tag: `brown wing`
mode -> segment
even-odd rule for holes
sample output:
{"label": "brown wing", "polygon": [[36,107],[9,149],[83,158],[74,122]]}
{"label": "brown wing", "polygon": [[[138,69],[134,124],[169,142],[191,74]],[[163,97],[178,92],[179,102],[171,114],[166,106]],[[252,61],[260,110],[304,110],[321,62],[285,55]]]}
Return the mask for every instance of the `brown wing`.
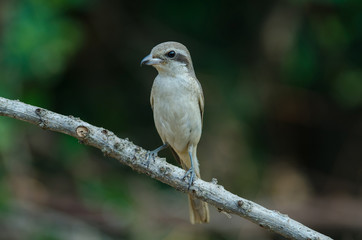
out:
{"label": "brown wing", "polygon": [[152,110],[153,110],[154,99],[153,98],[153,88],[152,86],[150,98],[150,102]]}
{"label": "brown wing", "polygon": [[198,85],[198,102],[200,110],[201,117],[201,121],[203,122],[204,108],[204,97],[202,88],[200,83],[196,78],[196,81]]}

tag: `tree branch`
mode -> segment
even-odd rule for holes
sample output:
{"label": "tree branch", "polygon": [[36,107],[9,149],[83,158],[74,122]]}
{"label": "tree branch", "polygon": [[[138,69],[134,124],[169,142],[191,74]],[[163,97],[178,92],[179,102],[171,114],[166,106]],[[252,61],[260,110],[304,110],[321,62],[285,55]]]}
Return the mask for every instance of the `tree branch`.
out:
{"label": "tree branch", "polygon": [[120,139],[112,132],[103,128],[93,126],[90,124],[72,116],[66,116],[52,112],[48,110],[23,103],[17,100],[10,100],[0,97],[0,116],[5,116],[28,122],[36,125],[44,129],[63,133],[77,138],[81,143],[95,147],[99,149],[106,155],[112,157],[136,170],[171,186],[177,190],[191,194],[198,198],[211,204],[221,211],[235,214],[245,218],[255,223],[264,228],[280,234],[291,239],[317,239],[322,240],[330,238],[311,229],[277,211],[267,209],[253,202],[238,196],[226,190],[222,186],[212,182],[206,182],[200,179],[196,179],[192,187],[188,191],[188,181],[182,180],[185,174],[184,170],[168,163],[164,159],[156,157],[155,161],[151,163],[148,167],[145,164],[145,158],[147,151],[140,147],[125,139]]}

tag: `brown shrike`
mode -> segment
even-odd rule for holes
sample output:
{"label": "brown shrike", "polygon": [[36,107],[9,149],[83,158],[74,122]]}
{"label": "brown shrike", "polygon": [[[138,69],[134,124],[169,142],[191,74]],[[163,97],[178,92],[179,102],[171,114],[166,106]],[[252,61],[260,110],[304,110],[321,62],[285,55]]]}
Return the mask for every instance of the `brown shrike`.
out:
{"label": "brown shrike", "polygon": [[[158,152],[170,146],[175,157],[187,172],[185,177],[189,176],[189,187],[191,186],[195,175],[200,178],[200,174],[199,165],[196,153],[197,151],[197,146],[201,136],[204,107],[204,98],[202,88],[195,75],[190,54],[185,46],[176,42],[164,42],[154,47],[149,55],[142,60],[140,64],[150,65],[156,68],[158,72],[152,87],[150,100],[153,111],[155,126],[164,144],[148,154],[148,159],[156,157]],[[209,212],[207,203],[204,202],[189,195],[190,211],[190,219],[191,223],[205,223],[209,222]]]}

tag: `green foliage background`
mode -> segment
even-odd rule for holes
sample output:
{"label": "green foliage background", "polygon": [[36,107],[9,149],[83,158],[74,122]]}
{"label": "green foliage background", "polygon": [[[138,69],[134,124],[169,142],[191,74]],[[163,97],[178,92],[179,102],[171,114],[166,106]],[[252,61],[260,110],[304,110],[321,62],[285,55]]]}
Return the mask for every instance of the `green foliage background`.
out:
{"label": "green foliage background", "polygon": [[[1,0],[0,5],[0,96],[19,100],[64,114],[79,117],[92,124],[109,129],[147,149],[153,149],[162,144],[153,125],[152,112],[149,105],[149,94],[156,71],[151,68],[139,68],[140,60],[149,53],[153,46],[164,41],[172,40],[184,43],[192,54],[195,70],[204,90],[206,104],[203,135],[199,147],[199,157],[203,179],[210,181],[214,177],[226,188],[237,194],[287,214],[293,218],[336,239],[360,239],[362,235],[362,38],[362,5],[359,0],[211,1],[155,1],[45,0]],[[211,224],[203,226],[189,225],[186,196],[145,176],[136,173],[112,159],[107,159],[98,151],[82,145],[72,138],[43,130],[25,123],[2,117],[0,123],[0,239],[283,239],[237,217],[229,218],[212,209]],[[176,165],[168,151],[161,154]]]}

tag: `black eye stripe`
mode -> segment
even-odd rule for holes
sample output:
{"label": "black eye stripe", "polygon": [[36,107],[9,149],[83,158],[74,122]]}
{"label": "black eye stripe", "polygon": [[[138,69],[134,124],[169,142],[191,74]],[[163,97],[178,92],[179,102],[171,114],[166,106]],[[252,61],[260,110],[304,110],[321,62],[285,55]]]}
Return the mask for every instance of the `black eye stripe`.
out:
{"label": "black eye stripe", "polygon": [[180,53],[177,53],[173,50],[171,50],[166,53],[165,54],[166,57],[175,61],[185,64],[187,66],[188,66],[190,62],[189,62],[188,58],[184,55]]}
{"label": "black eye stripe", "polygon": [[175,60],[176,61],[183,63],[187,65],[189,65],[189,61],[186,56],[179,53],[179,54],[176,55]]}

